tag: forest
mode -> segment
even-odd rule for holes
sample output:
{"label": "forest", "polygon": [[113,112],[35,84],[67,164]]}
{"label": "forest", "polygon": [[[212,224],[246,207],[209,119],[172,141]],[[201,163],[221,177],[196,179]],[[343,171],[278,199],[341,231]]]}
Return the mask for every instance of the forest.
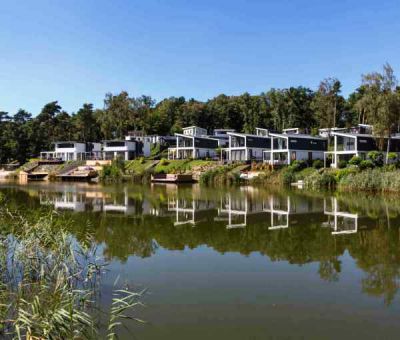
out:
{"label": "forest", "polygon": [[132,96],[125,91],[116,94],[106,93],[103,108],[96,108],[90,103],[84,103],[77,112],[66,112],[57,100],[46,104],[40,112],[34,113],[21,109],[14,113],[0,111],[0,164],[16,161],[23,162],[38,155],[41,151],[51,149],[52,142],[70,140],[87,142],[123,138],[130,130],[141,130],[148,134],[156,134],[165,135],[180,131],[185,126],[196,125],[206,128],[211,132],[215,128],[232,128],[242,132],[252,133],[256,127],[262,127],[277,131],[291,127],[303,128],[310,133],[317,133],[317,128],[342,127],[349,127],[357,123],[372,124],[376,135],[380,137],[399,132],[400,120],[400,88],[393,70],[389,64],[384,64],[381,72],[373,72],[362,75],[359,87],[346,98],[342,94],[342,84],[337,78],[327,78],[321,81],[315,90],[301,86],[278,89],[273,88],[257,95],[246,93],[235,96],[221,94],[206,101],[176,97],[166,98],[158,102],[150,96]]}

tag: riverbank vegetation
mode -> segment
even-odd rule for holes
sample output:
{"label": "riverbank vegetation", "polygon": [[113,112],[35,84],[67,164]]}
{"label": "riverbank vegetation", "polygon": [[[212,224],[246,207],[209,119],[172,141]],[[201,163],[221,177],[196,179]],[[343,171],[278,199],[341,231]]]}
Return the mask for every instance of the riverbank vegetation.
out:
{"label": "riverbank vegetation", "polygon": [[301,180],[304,188],[314,190],[331,190],[335,189],[341,191],[365,191],[377,193],[396,193],[400,192],[400,163],[396,158],[389,154],[390,164],[384,164],[384,157],[383,153],[375,152],[370,152],[365,161],[355,156],[347,162],[342,163],[339,169],[322,168],[320,162],[315,161],[312,166],[308,166],[306,162],[298,161],[293,162],[292,165],[278,169],[273,169],[266,170],[260,173],[259,177],[250,182],[254,184],[272,185],[289,186],[293,183],[297,183]]}
{"label": "riverbank vegetation", "polygon": [[61,215],[45,211],[27,212],[25,216],[8,209],[6,200],[2,195],[0,213],[0,338],[33,339],[77,339],[116,338],[117,328],[122,325],[122,319],[133,319],[132,310],[139,305],[141,293],[136,293],[125,289],[115,290],[110,310],[101,312],[109,316],[108,324],[101,324],[97,318],[99,307],[96,302],[101,288],[101,279],[107,264],[98,258],[96,243],[88,236],[80,243],[68,232],[69,221]]}
{"label": "riverbank vegetation", "polygon": [[[238,131],[252,133],[257,126],[277,131],[290,127],[299,127],[315,133],[317,128],[348,127],[360,123],[366,123],[374,125],[378,134],[387,134],[388,130],[396,129],[400,120],[399,109],[399,89],[391,65],[385,65],[382,73],[374,72],[363,76],[359,87],[345,99],[341,94],[341,84],[338,79],[330,78],[322,80],[315,90],[301,86],[281,89],[271,89],[258,95],[243,94],[236,96],[221,94],[204,102],[193,99],[188,100],[183,97],[170,97],[157,102],[149,96],[132,97],[126,92],[105,95],[103,108],[96,108],[91,104],[86,103],[76,112],[66,112],[56,100],[46,104],[40,112],[30,113],[22,109],[14,114],[0,111],[0,165],[17,159],[22,165],[28,159],[38,156],[40,152],[51,149],[52,142],[63,140],[89,141],[94,142],[108,139],[123,138],[130,130],[142,130],[149,134],[170,134],[180,131],[184,126],[197,125],[205,128],[210,131],[216,128],[232,128]],[[153,150],[154,155],[162,150]]]}

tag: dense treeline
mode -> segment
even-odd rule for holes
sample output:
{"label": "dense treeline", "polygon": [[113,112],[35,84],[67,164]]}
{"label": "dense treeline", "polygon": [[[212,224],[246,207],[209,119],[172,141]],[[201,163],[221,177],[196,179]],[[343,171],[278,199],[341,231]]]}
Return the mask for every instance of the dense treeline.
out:
{"label": "dense treeline", "polygon": [[362,84],[346,99],[341,94],[341,82],[333,77],[322,80],[316,92],[303,86],[281,89],[273,89],[258,95],[243,94],[238,96],[229,96],[222,94],[205,102],[179,97],[166,98],[158,103],[149,96],[132,97],[125,91],[118,94],[106,93],[103,109],[95,109],[92,104],[85,104],[75,113],[67,113],[56,101],[46,104],[41,111],[35,115],[21,109],[13,115],[7,112],[0,111],[0,164],[16,160],[21,162],[38,155],[40,151],[51,149],[51,142],[63,140],[96,141],[106,139],[123,138],[129,130],[143,130],[149,134],[169,134],[179,131],[183,126],[198,125],[211,130],[215,128],[232,128],[244,132],[253,132],[256,127],[263,127],[278,131],[290,127],[300,127],[312,132],[321,127],[350,126],[359,123],[374,124],[376,135],[386,135],[399,130],[400,120],[400,89],[391,67],[385,64],[382,73],[375,72],[362,76]]}

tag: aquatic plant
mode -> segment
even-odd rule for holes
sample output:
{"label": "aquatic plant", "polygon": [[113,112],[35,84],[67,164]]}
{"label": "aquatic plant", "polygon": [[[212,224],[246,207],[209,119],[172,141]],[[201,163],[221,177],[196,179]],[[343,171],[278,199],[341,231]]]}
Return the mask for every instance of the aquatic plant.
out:
{"label": "aquatic plant", "polygon": [[[23,339],[88,339],[99,338],[99,326],[91,312],[96,309],[96,301],[101,283],[101,276],[105,269],[106,264],[97,257],[97,248],[94,241],[88,236],[80,243],[67,232],[68,221],[55,213],[43,213],[33,220],[12,212],[3,207],[0,210],[1,231],[0,239],[0,337]],[[121,318],[126,318],[119,308],[111,308],[109,325],[104,327],[108,330],[108,338],[114,337]],[[140,293],[125,291],[129,298],[115,303],[124,303],[123,311],[130,310],[139,304]]]}

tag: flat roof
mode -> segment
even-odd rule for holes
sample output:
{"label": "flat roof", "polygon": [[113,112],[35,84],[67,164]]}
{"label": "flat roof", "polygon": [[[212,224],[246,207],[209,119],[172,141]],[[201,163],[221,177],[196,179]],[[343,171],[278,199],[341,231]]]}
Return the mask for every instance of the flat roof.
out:
{"label": "flat roof", "polygon": [[128,142],[132,142],[136,143],[138,141],[134,140],[104,140],[101,142],[106,142],[104,143],[111,142],[125,142],[123,143]]}
{"label": "flat roof", "polygon": [[298,138],[311,139],[326,140],[328,139],[320,136],[316,136],[305,134],[288,134],[280,133],[282,134],[274,133],[270,133],[271,136],[276,137],[280,137],[285,138],[294,137]]}
{"label": "flat roof", "polygon": [[190,126],[188,127],[183,127],[182,130],[183,130],[191,128],[198,128],[206,130],[207,129],[197,126]]}
{"label": "flat roof", "polygon": [[193,135],[186,135],[179,133],[175,133],[175,137],[176,136],[187,138],[196,138],[209,139],[218,141],[217,137],[215,136],[207,136],[201,135],[203,136]]}
{"label": "flat roof", "polygon": [[228,132],[228,135],[238,136],[249,137],[265,138],[269,138],[269,136],[263,136],[254,134],[250,134],[235,132]]}
{"label": "flat roof", "polygon": [[[341,132],[333,132],[333,135],[343,136],[347,137],[351,137],[355,138],[360,137],[366,137],[378,139],[379,138],[383,138],[381,137],[370,134],[349,133]],[[391,139],[400,139],[400,136],[390,136]],[[390,137],[382,137],[387,139]]]}

